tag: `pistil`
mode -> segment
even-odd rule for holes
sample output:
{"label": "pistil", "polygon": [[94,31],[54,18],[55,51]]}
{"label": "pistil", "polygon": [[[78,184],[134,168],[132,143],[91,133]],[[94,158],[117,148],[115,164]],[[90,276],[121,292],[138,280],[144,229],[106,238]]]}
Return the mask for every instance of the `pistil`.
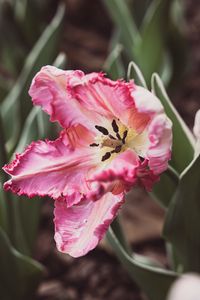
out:
{"label": "pistil", "polygon": [[108,129],[102,126],[96,125],[95,124],[95,128],[105,136],[107,136],[107,138],[104,138],[102,142],[100,144],[98,143],[93,143],[89,145],[92,147],[102,147],[100,148],[107,147],[112,149],[112,150],[107,152],[103,155],[101,160],[104,161],[110,158],[112,154],[116,153],[120,153],[120,152],[122,149],[123,145],[125,145],[126,139],[128,133],[128,129],[123,132],[123,136],[121,138],[119,131],[119,127],[116,121],[117,120],[113,120],[111,124],[112,126],[113,132],[115,133],[116,137],[109,133]]}

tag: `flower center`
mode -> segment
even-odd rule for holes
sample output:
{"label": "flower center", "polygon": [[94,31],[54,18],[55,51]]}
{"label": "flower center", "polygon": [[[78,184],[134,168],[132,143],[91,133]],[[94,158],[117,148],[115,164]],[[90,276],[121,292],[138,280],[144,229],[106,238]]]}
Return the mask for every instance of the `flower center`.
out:
{"label": "flower center", "polygon": [[[113,120],[111,124],[112,127],[111,127],[114,134],[111,134],[108,129],[102,126],[96,125],[95,126],[96,129],[102,134],[100,143],[94,143],[90,144],[90,147],[97,147],[104,148],[104,146],[107,150],[109,148],[112,150],[104,152],[103,157],[102,155],[101,161],[104,161],[110,158],[112,154],[117,153],[118,153],[123,149],[121,148],[125,145],[128,132],[128,131],[125,127],[125,129],[121,134],[120,131],[121,131],[116,121],[117,120]],[[103,134],[103,139],[102,137]]]}

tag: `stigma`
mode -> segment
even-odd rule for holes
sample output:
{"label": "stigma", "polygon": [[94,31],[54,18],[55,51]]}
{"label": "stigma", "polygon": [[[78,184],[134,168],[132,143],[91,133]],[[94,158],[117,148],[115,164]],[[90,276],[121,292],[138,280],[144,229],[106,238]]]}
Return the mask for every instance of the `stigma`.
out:
{"label": "stigma", "polygon": [[108,160],[114,153],[120,153],[122,149],[126,142],[126,138],[128,133],[128,130],[126,129],[122,132],[124,133],[120,133],[120,129],[116,121],[117,120],[113,120],[111,124],[111,127],[113,132],[111,134],[108,129],[102,126],[96,125],[95,124],[95,128],[101,133],[101,142],[97,143],[94,143],[90,144],[90,147],[98,147],[102,148],[106,147],[106,149],[110,148],[110,151],[106,151],[102,157],[101,160],[102,161]]}

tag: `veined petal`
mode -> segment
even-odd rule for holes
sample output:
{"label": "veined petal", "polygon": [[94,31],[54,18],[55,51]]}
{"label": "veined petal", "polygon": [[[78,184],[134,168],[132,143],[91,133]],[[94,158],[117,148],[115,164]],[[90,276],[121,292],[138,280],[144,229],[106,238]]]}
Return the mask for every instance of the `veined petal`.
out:
{"label": "veined petal", "polygon": [[162,105],[159,99],[152,93],[146,89],[140,86],[136,86],[136,87],[137,88],[133,89],[131,94],[134,100],[136,108],[137,108],[138,112],[152,115],[156,114],[163,113],[164,110]]}
{"label": "veined petal", "polygon": [[65,200],[58,201],[60,200],[55,201],[55,208],[54,213],[55,217],[54,221],[55,225],[55,240],[59,251],[70,254],[71,256],[76,257],[82,256],[86,254],[91,250],[95,248],[104,235],[119,209],[124,202],[124,198],[123,194],[118,195],[114,195],[111,193],[106,193],[102,198],[97,201],[93,201],[85,200],[80,203],[69,208],[67,206]]}
{"label": "veined petal", "polygon": [[121,80],[113,81],[105,77],[103,73],[92,73],[87,75],[77,78],[72,77],[68,83],[68,89],[74,98],[78,99],[82,106],[88,110],[93,112],[93,114],[99,116],[99,115],[103,116],[106,120],[119,119],[121,123],[125,125],[129,125],[136,130],[142,130],[146,125],[149,119],[149,116],[138,111],[137,110],[134,100],[132,96],[132,92],[137,88],[132,80],[128,83]]}
{"label": "veined petal", "polygon": [[[4,167],[5,171],[13,177],[4,184],[4,188],[20,195],[24,194],[30,197],[37,195],[42,196],[49,196],[55,199],[62,197],[67,197],[68,207],[84,198],[84,194],[88,189],[88,185],[86,182],[87,171],[94,167],[95,167],[95,152],[89,147],[85,147],[84,143],[88,143],[91,137],[87,130],[79,126],[61,134],[60,138],[54,141],[42,141],[34,142],[20,155],[16,155],[16,159],[12,162]],[[77,136],[82,135],[82,140]]]}
{"label": "veined petal", "polygon": [[51,66],[45,66],[36,75],[32,82],[29,92],[34,104],[42,106],[43,110],[49,114],[51,121],[58,121],[62,127],[67,128],[73,125],[81,124],[93,131],[95,125],[103,124],[106,120],[119,119],[125,126],[129,126],[140,132],[144,129],[148,122],[150,117],[149,115],[152,110],[157,113],[162,106],[157,98],[145,89],[137,86],[131,81],[127,83],[121,80],[115,81],[105,78],[103,73],[91,73],[86,75],[81,71],[64,71]]}
{"label": "veined petal", "polygon": [[148,160],[141,161],[137,154],[133,151],[129,149],[119,155],[111,161],[111,163],[104,167],[95,171],[92,178],[88,180],[95,182],[93,183],[102,187],[98,190],[106,190],[112,191],[112,193],[117,195],[122,192],[126,192],[130,190],[134,185],[141,185],[147,189],[148,191],[152,189],[153,184],[160,178],[156,175],[148,168]]}
{"label": "veined petal", "polygon": [[137,169],[137,173],[136,171],[138,181],[138,185],[142,186],[143,188],[144,186],[147,191],[152,191],[153,185],[157,182],[158,182],[160,177],[159,175],[154,173],[149,167],[149,163],[148,159],[143,160],[140,165]]}
{"label": "veined petal", "polygon": [[136,170],[140,163],[138,156],[131,150],[126,150],[126,151],[116,156],[110,163],[94,172],[93,177],[89,180],[93,181],[102,182],[107,182],[116,183],[116,181],[121,181],[121,182],[124,187],[124,189],[128,189],[137,181],[136,174]]}
{"label": "veined petal", "polygon": [[152,93],[146,89],[142,87],[138,86],[135,85],[135,89],[131,89],[131,95],[133,99],[135,107],[133,111],[129,110],[128,126],[131,128],[135,129],[138,133],[142,133],[142,132],[148,125],[152,118],[153,117],[157,114],[163,113],[163,107],[159,99]]}
{"label": "veined petal", "polygon": [[107,118],[113,118],[113,116],[120,118],[121,114],[134,106],[131,95],[130,96],[129,84],[119,80],[117,81],[113,81],[107,78],[105,78],[103,73],[91,73],[75,80],[72,78],[69,82],[69,89],[75,98],[79,99],[79,102],[90,111],[93,111],[97,113],[102,115]]}
{"label": "veined petal", "polygon": [[29,90],[29,94],[32,98],[33,103],[36,105],[40,105],[44,111],[50,115],[50,121],[58,121],[63,128],[66,128],[80,124],[81,124],[88,128],[92,128],[90,120],[87,116],[87,114],[76,99],[74,99],[67,89],[68,83],[69,78],[81,78],[85,74],[81,71],[64,71],[52,66],[45,66],[37,73],[32,82],[31,86]]}
{"label": "veined petal", "polygon": [[159,115],[155,116],[149,126],[148,130],[149,144],[150,142],[149,147],[147,151],[147,156],[149,160],[149,167],[154,173],[155,174],[160,174],[168,168],[168,161],[169,161],[171,157],[172,135],[172,123],[167,117],[165,114],[157,114]]}

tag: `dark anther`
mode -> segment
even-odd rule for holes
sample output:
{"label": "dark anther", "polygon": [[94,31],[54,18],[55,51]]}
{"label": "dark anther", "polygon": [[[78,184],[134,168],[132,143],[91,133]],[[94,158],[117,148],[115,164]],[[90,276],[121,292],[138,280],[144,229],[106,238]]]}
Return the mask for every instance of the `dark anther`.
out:
{"label": "dark anther", "polygon": [[112,127],[114,132],[117,133],[119,132],[119,128],[115,120],[113,120],[112,123]]}
{"label": "dark anther", "polygon": [[121,151],[122,147],[122,145],[118,145],[117,147],[116,145],[115,152],[118,153]]}
{"label": "dark anther", "polygon": [[90,147],[98,147],[100,145],[96,143],[92,143],[91,145],[90,143]]}
{"label": "dark anther", "polygon": [[114,138],[111,134],[109,134],[109,138],[115,140],[116,140],[115,136]]}
{"label": "dark anther", "polygon": [[126,129],[123,134],[122,143],[125,144],[125,142],[127,135],[128,131]]}
{"label": "dark anther", "polygon": [[110,158],[111,154],[110,152],[106,152],[104,156],[103,156],[101,160],[104,161]]}
{"label": "dark anther", "polygon": [[109,133],[107,129],[101,126],[95,125],[95,128],[99,131],[104,135],[108,135]]}
{"label": "dark anther", "polygon": [[121,137],[119,133],[116,133],[116,137],[120,140],[121,140]]}
{"label": "dark anther", "polygon": [[140,156],[139,157],[142,162],[144,161],[144,158]]}
{"label": "dark anther", "polygon": [[117,145],[115,149],[110,152],[112,153],[119,153],[121,151],[122,147],[122,145],[118,145],[118,147]]}

